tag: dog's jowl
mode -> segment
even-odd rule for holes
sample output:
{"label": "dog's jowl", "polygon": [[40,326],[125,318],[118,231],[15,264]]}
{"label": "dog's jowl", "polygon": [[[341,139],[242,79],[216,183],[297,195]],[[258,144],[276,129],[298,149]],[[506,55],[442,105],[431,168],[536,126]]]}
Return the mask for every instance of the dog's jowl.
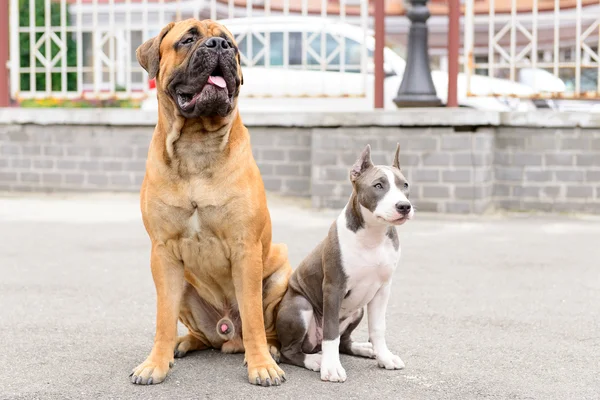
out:
{"label": "dog's jowl", "polygon": [[[392,166],[373,165],[370,156],[370,147],[367,146],[349,173],[353,188],[350,200],[331,227],[327,236],[304,260],[294,272],[289,282],[289,288],[280,305],[277,321],[277,329],[282,347],[281,351],[282,361],[320,372],[322,380],[340,382],[346,381],[346,373],[340,362],[339,353],[371,358],[376,358],[379,366],[388,369],[400,369],[404,367],[402,360],[388,349],[385,338],[385,314],[390,292],[392,276],[400,257],[400,246],[396,228],[413,217],[414,210],[409,199],[409,184],[400,170],[398,145]],[[352,341],[351,334],[361,321],[366,305],[368,317],[369,342],[361,343]]]}
{"label": "dog's jowl", "polygon": [[[200,21],[191,19],[167,25],[156,38],[151,39],[137,49],[137,58],[152,79],[156,77],[159,108],[158,120],[149,149],[146,172],[141,191],[141,205],[143,221],[151,241],[151,268],[157,295],[156,334],[152,351],[145,361],[133,370],[130,380],[137,384],[155,384],[163,381],[175,357],[183,357],[190,351],[215,348],[227,353],[245,352],[250,383],[268,386],[281,384],[285,377],[278,365],[279,347],[275,326],[278,306],[286,290],[291,271],[285,245],[271,243],[271,221],[267,206],[263,182],[251,151],[249,133],[243,124],[237,108],[238,94],[243,81],[239,53],[233,37],[224,26],[210,20]],[[178,319],[189,329],[186,336],[177,338]]]}

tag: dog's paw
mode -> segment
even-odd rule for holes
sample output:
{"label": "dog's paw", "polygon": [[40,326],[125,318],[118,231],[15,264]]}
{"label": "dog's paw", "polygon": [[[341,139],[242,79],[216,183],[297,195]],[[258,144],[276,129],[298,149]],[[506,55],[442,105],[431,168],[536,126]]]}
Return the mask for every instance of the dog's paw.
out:
{"label": "dog's paw", "polygon": [[309,369],[316,372],[319,372],[321,368],[322,356],[322,355],[317,353],[315,354],[309,354],[305,355],[304,364],[305,368]]}
{"label": "dog's paw", "polygon": [[375,358],[375,352],[374,352],[372,343],[368,342],[353,342],[351,345],[351,351],[354,355],[362,357],[371,358]]}
{"label": "dog's paw", "polygon": [[135,368],[130,375],[130,379],[133,384],[144,385],[157,384],[163,382],[169,370],[173,363],[168,361],[164,362],[156,362],[148,359]]}
{"label": "dog's paw", "polygon": [[321,365],[321,380],[325,381],[336,382],[344,382],[346,379],[346,372],[340,363],[339,359],[326,362],[323,358]]}
{"label": "dog's paw", "polygon": [[222,353],[229,354],[240,353],[244,352],[244,347],[241,338],[236,338],[238,339],[233,339],[226,342],[222,344],[221,351]]}
{"label": "dog's paw", "polygon": [[188,336],[185,336],[178,338],[178,341],[175,347],[174,353],[174,357],[177,358],[181,358],[185,357],[190,350],[192,346],[192,342],[188,334]]}
{"label": "dog's paw", "polygon": [[377,356],[377,362],[379,367],[384,368],[390,370],[394,370],[403,369],[405,366],[404,362],[398,356],[394,355],[390,352],[387,352],[380,356]]}
{"label": "dog's paw", "polygon": [[265,386],[278,386],[286,380],[284,371],[279,367],[275,361],[271,358],[270,362],[257,365],[248,365],[248,378],[250,383]]}
{"label": "dog's paw", "polygon": [[279,350],[278,347],[272,344],[269,344],[269,352],[271,355],[274,361],[279,364],[281,355]]}

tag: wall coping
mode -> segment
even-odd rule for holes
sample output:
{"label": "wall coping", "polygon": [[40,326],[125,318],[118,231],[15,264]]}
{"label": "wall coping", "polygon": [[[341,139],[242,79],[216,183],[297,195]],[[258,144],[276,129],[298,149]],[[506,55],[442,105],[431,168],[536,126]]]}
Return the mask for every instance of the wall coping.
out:
{"label": "wall coping", "polygon": [[[443,127],[498,126],[564,128],[571,127],[600,128],[600,113],[557,112],[550,110],[540,110],[532,112],[499,112],[468,109],[427,108],[425,109],[405,109],[394,111],[337,112],[283,112],[279,113],[250,111],[242,111],[242,119],[247,126],[314,127],[354,127],[369,126],[392,127],[438,126]],[[148,111],[136,109],[101,108],[91,109],[33,108],[0,108],[0,124],[70,125],[137,126],[155,126],[157,119],[156,111]]]}

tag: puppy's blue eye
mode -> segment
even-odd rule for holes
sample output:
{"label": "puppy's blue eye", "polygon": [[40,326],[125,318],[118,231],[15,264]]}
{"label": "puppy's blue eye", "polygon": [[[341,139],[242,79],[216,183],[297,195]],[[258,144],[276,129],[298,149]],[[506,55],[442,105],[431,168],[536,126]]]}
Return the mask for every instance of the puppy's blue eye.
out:
{"label": "puppy's blue eye", "polygon": [[377,189],[383,189],[383,185],[380,183],[378,183],[373,186]]}
{"label": "puppy's blue eye", "polygon": [[404,188],[407,189],[409,188],[409,184],[408,183],[404,183]]}

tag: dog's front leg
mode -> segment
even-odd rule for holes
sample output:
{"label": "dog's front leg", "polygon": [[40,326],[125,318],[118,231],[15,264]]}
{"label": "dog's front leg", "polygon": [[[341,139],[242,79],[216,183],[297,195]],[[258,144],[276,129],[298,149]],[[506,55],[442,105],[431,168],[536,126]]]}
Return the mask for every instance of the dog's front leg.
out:
{"label": "dog's front leg", "polygon": [[388,369],[400,369],[404,368],[404,363],[399,357],[391,353],[387,346],[385,338],[386,324],[386,311],[390,294],[391,286],[391,280],[381,287],[368,305],[368,324],[370,340],[373,346],[377,361],[380,367]]}
{"label": "dog's front leg", "polygon": [[183,264],[178,260],[162,245],[153,245],[151,257],[151,268],[157,295],[157,308],[156,331],[153,348],[147,359],[132,371],[131,382],[138,384],[158,384],[164,380],[174,359],[174,349],[177,338],[177,323],[184,284],[184,273]]}
{"label": "dog's front leg", "polygon": [[322,354],[321,367],[320,371],[322,381],[343,382],[346,380],[346,373],[340,362],[339,353],[340,340],[339,321],[339,313],[341,305],[342,296],[342,292],[339,287],[339,283],[337,284],[330,282],[331,278],[328,274],[328,269],[326,266],[323,287],[323,331]]}
{"label": "dog's front leg", "polygon": [[242,331],[245,354],[248,370],[248,378],[250,383],[264,386],[279,385],[285,378],[285,374],[271,356],[267,343],[264,323],[262,289],[263,264],[262,257],[262,246],[260,242],[252,244],[240,246],[232,252],[232,272],[234,285],[242,322]]}

